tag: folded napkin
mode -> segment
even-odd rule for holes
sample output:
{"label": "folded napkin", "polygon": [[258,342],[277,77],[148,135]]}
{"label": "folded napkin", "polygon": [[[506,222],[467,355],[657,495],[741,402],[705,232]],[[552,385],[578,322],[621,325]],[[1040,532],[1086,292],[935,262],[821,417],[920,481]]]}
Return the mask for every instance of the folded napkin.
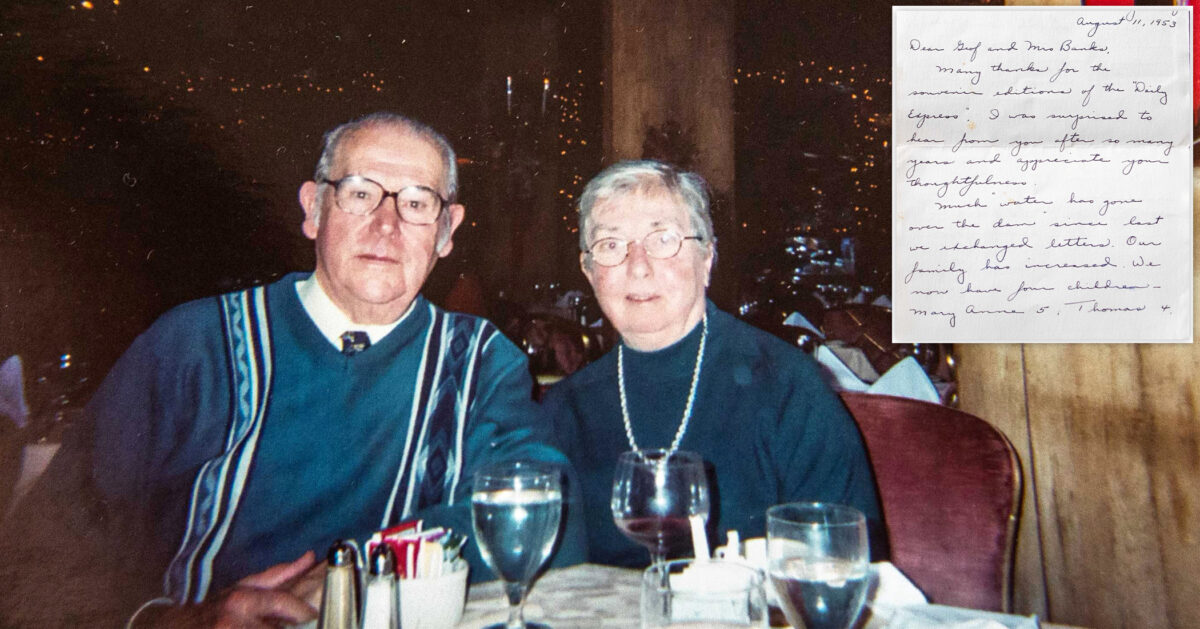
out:
{"label": "folded napkin", "polygon": [[876,581],[868,600],[868,619],[862,629],[1038,629],[1037,618],[987,612],[962,608],[927,604],[925,597],[914,584],[889,562],[878,562],[871,565]]}
{"label": "folded napkin", "polygon": [[871,568],[875,581],[870,597],[870,603],[895,607],[926,604],[927,600],[923,593],[897,568],[891,562],[872,562]]}
{"label": "folded napkin", "polygon": [[896,363],[867,389],[867,393],[885,394],[911,398],[939,404],[941,399],[937,388],[922,368],[912,356],[908,356]]}
{"label": "folded napkin", "polygon": [[868,374],[863,373],[869,366],[864,367],[865,356],[860,360],[855,360],[855,355],[846,349],[857,350],[857,348],[846,348],[827,343],[817,348],[814,357],[822,368],[828,384],[836,391],[842,390],[901,396],[941,404],[941,397],[937,388],[929,377],[913,357],[909,356],[899,361],[881,376],[872,378],[873,370]]}
{"label": "folded napkin", "polygon": [[859,347],[847,344],[840,340],[832,340],[826,345],[837,357],[844,364],[864,383],[871,383],[876,381],[880,376],[864,351]]}
{"label": "folded napkin", "polygon": [[804,328],[814,333],[819,338],[825,340],[825,335],[819,330],[818,326],[814,325],[798,311],[794,311],[785,318],[783,325],[787,326]]}
{"label": "folded napkin", "polygon": [[925,605],[890,608],[876,604],[871,610],[873,616],[864,629],[1039,629],[1036,617],[1019,616],[937,605]]}
{"label": "folded napkin", "polygon": [[828,345],[820,345],[814,353],[814,357],[821,367],[830,387],[836,390],[865,391],[869,385],[862,380]]}

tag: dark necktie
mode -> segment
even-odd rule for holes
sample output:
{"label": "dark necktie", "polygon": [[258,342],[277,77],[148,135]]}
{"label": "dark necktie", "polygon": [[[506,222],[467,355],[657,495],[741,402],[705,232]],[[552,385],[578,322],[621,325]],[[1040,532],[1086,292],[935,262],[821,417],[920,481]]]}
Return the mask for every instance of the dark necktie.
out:
{"label": "dark necktie", "polygon": [[343,333],[340,337],[342,341],[342,353],[347,356],[352,356],[367,349],[371,343],[370,339],[367,333],[363,331],[348,331]]}

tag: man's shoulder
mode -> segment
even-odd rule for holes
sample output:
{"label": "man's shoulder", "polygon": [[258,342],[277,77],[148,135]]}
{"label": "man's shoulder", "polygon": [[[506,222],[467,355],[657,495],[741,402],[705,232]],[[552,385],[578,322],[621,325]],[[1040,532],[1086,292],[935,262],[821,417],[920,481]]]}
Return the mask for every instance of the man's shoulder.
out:
{"label": "man's shoulder", "polygon": [[286,289],[303,274],[290,274],[268,284],[255,285],[247,288],[210,295],[190,300],[172,307],[157,318],[146,331],[141,334],[137,342],[155,344],[162,343],[187,345],[196,342],[223,338],[218,328],[222,325],[222,300],[229,297],[250,296],[249,302],[253,302],[255,293],[261,288],[269,304],[268,309],[274,311],[278,309],[279,297],[285,293],[279,292]]}
{"label": "man's shoulder", "polygon": [[183,334],[207,334],[212,331],[208,328],[220,322],[218,296],[207,296],[182,303],[171,308],[157,318],[143,336],[148,335],[153,338]]}
{"label": "man's shoulder", "polygon": [[[449,324],[450,329],[456,330],[465,335],[478,338],[485,352],[489,352],[493,349],[506,355],[513,355],[518,354],[524,358],[524,352],[491,321],[483,316],[447,310],[424,299],[424,303],[433,313],[442,315]],[[423,306],[419,302],[418,307]]]}
{"label": "man's shoulder", "polygon": [[466,326],[479,327],[490,333],[493,330],[498,331],[497,326],[485,317],[477,315],[449,310],[425,300],[425,302],[432,311],[445,317],[449,320]]}

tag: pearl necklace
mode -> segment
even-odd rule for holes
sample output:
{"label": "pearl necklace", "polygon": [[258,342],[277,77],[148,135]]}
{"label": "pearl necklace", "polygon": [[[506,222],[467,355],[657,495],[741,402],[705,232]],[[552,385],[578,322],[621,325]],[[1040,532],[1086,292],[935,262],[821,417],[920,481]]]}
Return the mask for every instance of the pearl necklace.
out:
{"label": "pearl necklace", "polygon": [[[687,429],[694,402],[708,333],[707,316],[702,317],[703,328],[687,401],[679,427],[668,452],[674,453],[678,448]],[[618,346],[617,366],[618,370],[618,382],[622,415],[625,430],[631,449],[636,452],[640,450],[634,438],[627,403],[624,381],[623,358],[623,343]]]}

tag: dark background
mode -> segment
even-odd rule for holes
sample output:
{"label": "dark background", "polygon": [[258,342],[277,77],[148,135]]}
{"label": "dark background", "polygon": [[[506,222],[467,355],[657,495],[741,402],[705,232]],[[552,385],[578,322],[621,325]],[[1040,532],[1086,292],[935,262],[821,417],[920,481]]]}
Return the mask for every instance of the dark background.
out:
{"label": "dark background", "polygon": [[[603,3],[587,1],[361,1],[343,8],[311,0],[280,2],[99,0],[76,2],[17,0],[0,8],[0,358],[20,353],[32,369],[52,369],[67,352],[97,380],[136,335],[173,304],[312,268],[312,245],[300,234],[299,184],[310,177],[325,129],[378,108],[395,110],[428,122],[446,134],[460,153],[461,198],[469,211],[451,257],[441,262],[425,292],[439,302],[460,282],[479,288],[490,310],[498,304],[551,305],[569,289],[591,294],[578,270],[574,201],[583,184],[604,165],[601,135]],[[722,246],[714,295],[722,307],[760,319],[795,309],[818,319],[816,291],[835,303],[860,293],[883,294],[889,284],[890,2],[836,9],[821,2],[740,1],[736,8],[736,190],[716,192],[737,206],[738,227],[716,216]],[[699,152],[685,130],[666,124],[646,131],[646,154],[686,164]],[[849,254],[853,265],[831,264]]]}

